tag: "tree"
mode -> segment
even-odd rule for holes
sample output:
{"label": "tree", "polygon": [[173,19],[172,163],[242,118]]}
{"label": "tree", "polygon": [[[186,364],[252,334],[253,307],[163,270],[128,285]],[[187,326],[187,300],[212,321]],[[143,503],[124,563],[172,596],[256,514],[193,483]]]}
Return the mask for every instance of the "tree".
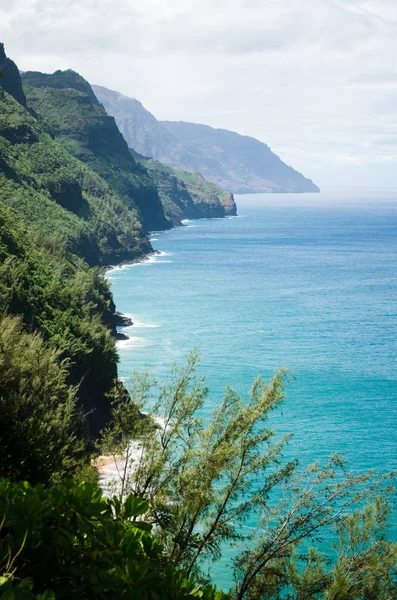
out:
{"label": "tree", "polygon": [[14,480],[27,479],[32,482],[52,482],[59,481],[75,474],[77,469],[87,461],[82,422],[75,405],[76,390],[67,384],[67,361],[60,360],[59,352],[50,348],[38,334],[25,332],[20,317],[6,317],[0,321],[0,476],[10,478]]}
{"label": "tree", "polygon": [[[288,374],[285,370],[278,371],[268,384],[261,378],[254,381],[247,402],[230,388],[205,424],[201,414],[208,391],[204,383],[196,377],[198,355],[194,352],[180,369],[175,365],[167,384],[155,395],[155,384],[148,373],[134,377],[131,387],[131,401],[116,401],[114,409],[114,424],[105,432],[103,450],[125,456],[120,472],[119,494],[133,493],[150,501],[146,518],[155,524],[157,534],[174,564],[203,577],[201,568],[206,560],[218,558],[226,544],[238,544],[243,549],[234,562],[235,583],[231,595],[237,600],[284,597],[290,587],[294,562],[299,555],[299,563],[308,565],[306,578],[310,579],[318,571],[317,587],[323,593],[331,578],[320,570],[321,557],[309,545],[317,542],[325,532],[342,523],[348,510],[361,506],[367,499],[375,497],[386,478],[369,473],[354,474],[346,471],[345,461],[333,455],[325,466],[316,464],[301,470],[296,460],[287,462],[282,454],[290,436],[278,437],[269,425],[269,416],[283,401]],[[136,420],[136,411],[149,411],[151,416]],[[313,598],[317,596],[299,594],[293,598]],[[241,526],[254,521],[256,525],[247,529]]]}

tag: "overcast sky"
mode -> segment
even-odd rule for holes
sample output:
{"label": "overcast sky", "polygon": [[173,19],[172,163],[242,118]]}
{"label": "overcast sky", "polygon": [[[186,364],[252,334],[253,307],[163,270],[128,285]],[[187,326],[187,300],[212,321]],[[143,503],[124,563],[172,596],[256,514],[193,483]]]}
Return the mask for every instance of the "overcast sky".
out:
{"label": "overcast sky", "polygon": [[90,81],[138,98],[158,119],[186,120],[229,129],[256,137],[265,142],[284,160],[324,187],[349,185],[397,188],[397,0],[139,0],[0,0],[0,41],[4,41],[6,52],[22,70],[52,71],[71,67]]}

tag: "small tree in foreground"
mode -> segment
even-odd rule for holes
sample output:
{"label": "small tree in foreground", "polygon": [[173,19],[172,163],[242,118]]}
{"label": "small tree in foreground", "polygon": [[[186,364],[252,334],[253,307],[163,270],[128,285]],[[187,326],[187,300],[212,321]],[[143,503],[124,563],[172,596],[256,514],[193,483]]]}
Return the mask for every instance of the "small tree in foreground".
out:
{"label": "small tree in foreground", "polygon": [[[174,367],[168,382],[155,396],[155,383],[148,373],[135,376],[131,384],[131,402],[116,400],[114,408],[114,423],[103,435],[103,451],[115,454],[123,453],[126,458],[120,471],[120,495],[132,493],[149,501],[148,520],[152,522],[170,560],[189,574],[203,575],[202,566],[220,557],[225,544],[237,544],[242,550],[234,562],[234,585],[230,593],[236,600],[281,598],[327,598],[347,600],[338,590],[344,580],[346,589],[353,589],[352,567],[348,569],[341,540],[335,563],[312,548],[335,528],[344,541],[354,522],[364,519],[368,530],[366,542],[378,535],[379,510],[372,507],[361,513],[353,513],[379,494],[387,478],[370,472],[357,474],[347,472],[344,461],[333,455],[324,466],[315,464],[305,469],[297,469],[297,461],[285,461],[282,453],[290,436],[278,437],[269,425],[269,415],[283,402],[288,372],[282,369],[267,383],[262,379],[255,380],[247,402],[230,388],[210,417],[204,420],[201,416],[208,391],[203,380],[196,379],[197,353],[192,353],[182,368]],[[389,564],[396,555],[396,547],[384,541],[381,546],[355,543],[356,564],[373,564],[379,559],[381,549]],[[390,577],[383,596],[358,595],[351,598],[390,598],[389,591],[395,583],[394,573],[388,569]],[[152,417],[136,419],[137,410],[151,413]],[[357,583],[358,589],[365,582],[362,576]],[[369,519],[375,509],[378,518]]]}

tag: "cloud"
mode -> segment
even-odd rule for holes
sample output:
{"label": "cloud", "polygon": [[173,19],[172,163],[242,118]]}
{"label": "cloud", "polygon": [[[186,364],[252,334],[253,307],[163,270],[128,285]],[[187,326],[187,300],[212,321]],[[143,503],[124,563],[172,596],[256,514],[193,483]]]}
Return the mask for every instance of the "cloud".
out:
{"label": "cloud", "polygon": [[91,81],[136,97],[159,118],[191,120],[231,129],[257,137],[267,143],[288,162],[322,185],[345,180],[347,165],[365,181],[382,183],[378,167],[381,163],[390,166],[389,181],[396,154],[397,138],[397,2],[393,0],[227,0],[147,0],[141,3],[125,0],[113,4],[104,0],[0,0],[0,21],[6,50],[22,69],[52,71],[58,68],[74,68]]}

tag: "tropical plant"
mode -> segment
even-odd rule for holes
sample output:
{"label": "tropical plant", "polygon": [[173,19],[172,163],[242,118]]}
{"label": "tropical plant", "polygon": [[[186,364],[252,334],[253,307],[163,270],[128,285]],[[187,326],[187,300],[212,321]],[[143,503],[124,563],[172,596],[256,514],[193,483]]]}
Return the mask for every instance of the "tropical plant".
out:
{"label": "tropical plant", "polygon": [[194,578],[172,565],[164,554],[160,542],[152,534],[152,525],[143,521],[142,516],[149,511],[147,502],[131,495],[122,504],[116,499],[105,499],[96,485],[68,482],[47,488],[41,485],[33,487],[26,483],[14,484],[7,480],[0,480],[0,600],[34,599],[49,600],[55,598],[103,599],[176,600],[227,600],[226,596],[211,586],[201,587]]}
{"label": "tropical plant", "polygon": [[[291,585],[293,566],[298,558],[301,565],[306,563],[306,579],[313,578],[313,564],[321,575],[321,593],[325,593],[345,563],[342,550],[338,551],[336,562],[329,573],[320,571],[321,561],[317,550],[312,550],[326,534],[331,541],[334,526],[340,534],[347,528],[350,511],[361,509],[386,486],[387,477],[368,473],[355,474],[347,471],[345,461],[338,456],[332,456],[325,465],[316,464],[300,469],[296,460],[286,461],[283,455],[289,436],[278,437],[268,424],[271,413],[283,401],[288,373],[282,369],[267,383],[260,378],[254,382],[247,402],[230,388],[205,423],[201,414],[208,391],[203,381],[196,378],[197,354],[193,353],[182,368],[175,367],[167,383],[156,396],[149,373],[134,377],[131,387],[131,403],[116,401],[114,409],[114,425],[107,428],[103,440],[103,450],[114,455],[123,453],[126,460],[120,471],[119,494],[131,493],[149,499],[149,508],[146,519],[153,523],[167,554],[176,566],[185,568],[188,573],[203,577],[203,567],[220,557],[228,544],[239,545],[240,551],[234,562],[234,585],[230,593],[235,600],[285,597]],[[384,547],[384,556],[396,556],[396,547],[388,543]],[[138,419],[134,416],[137,406],[141,412],[150,412],[153,418]],[[300,567],[294,570],[297,589],[306,585],[298,576]],[[365,563],[365,551],[356,544],[357,556]],[[298,594],[290,598],[317,597]]]}

